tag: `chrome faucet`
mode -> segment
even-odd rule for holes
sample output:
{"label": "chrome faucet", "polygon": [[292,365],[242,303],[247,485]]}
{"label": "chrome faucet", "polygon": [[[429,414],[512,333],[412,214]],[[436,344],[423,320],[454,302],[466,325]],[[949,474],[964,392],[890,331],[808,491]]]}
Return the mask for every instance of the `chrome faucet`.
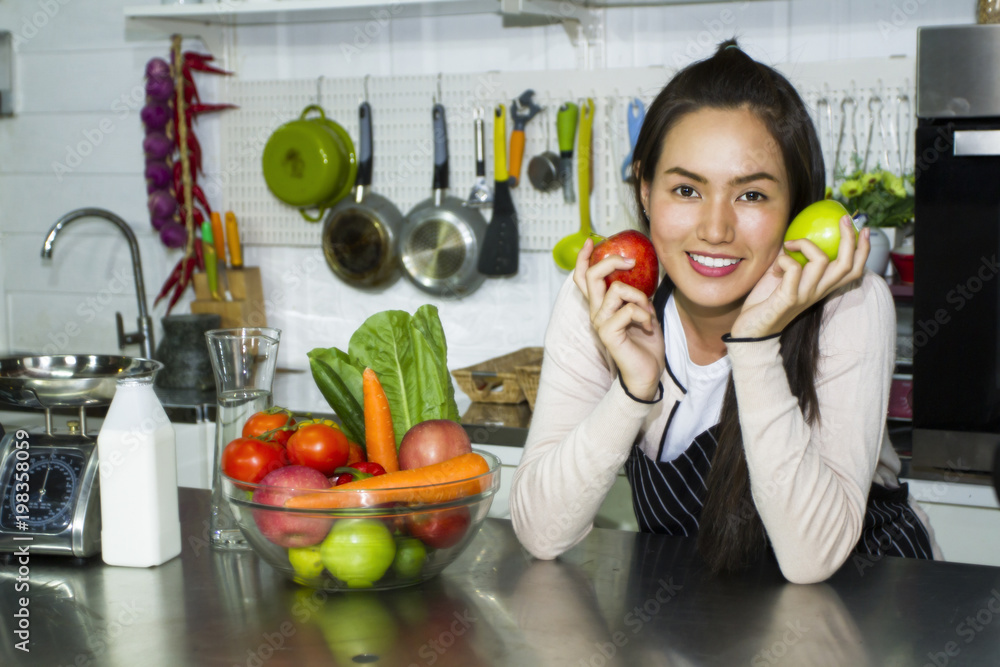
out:
{"label": "chrome faucet", "polygon": [[116,319],[119,348],[123,350],[127,344],[141,344],[143,358],[152,359],[154,350],[153,323],[148,313],[140,254],[136,237],[128,224],[118,216],[106,210],[97,208],[82,208],[70,212],[61,217],[50,229],[44,242],[41,255],[45,259],[51,259],[53,246],[58,235],[66,225],[78,219],[86,217],[100,217],[116,225],[126,237],[130,248],[139,312],[137,332],[125,334],[123,320],[120,312],[116,312]]}

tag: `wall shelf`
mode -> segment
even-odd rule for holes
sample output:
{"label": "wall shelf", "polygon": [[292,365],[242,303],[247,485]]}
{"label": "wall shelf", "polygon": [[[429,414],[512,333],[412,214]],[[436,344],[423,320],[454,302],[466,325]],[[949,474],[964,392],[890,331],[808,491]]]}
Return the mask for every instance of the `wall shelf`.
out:
{"label": "wall shelf", "polygon": [[152,29],[154,34],[195,34],[214,52],[225,43],[225,34],[231,29],[246,26],[348,21],[384,21],[388,19],[494,14],[502,17],[504,27],[523,27],[562,24],[574,46],[595,45],[603,40],[600,15],[596,10],[614,8],[720,3],[720,0],[550,0],[394,0],[390,5],[384,0],[220,0],[216,2],[206,0],[200,4],[154,4],[127,6],[123,9],[127,25]]}
{"label": "wall shelf", "polygon": [[394,0],[390,5],[384,0],[228,0],[224,2],[208,2],[201,4],[166,5],[156,4],[124,7],[125,17],[131,19],[152,19],[226,26],[282,24],[333,21],[368,20],[378,11],[389,11],[393,17],[441,16],[471,14],[500,14],[513,25],[540,24],[579,19],[590,10],[618,7],[629,7],[716,3],[720,0],[575,0],[571,4],[558,0]]}
{"label": "wall shelf", "polygon": [[338,21],[369,20],[381,12],[387,12],[393,18],[478,14],[497,14],[542,19],[548,22],[566,17],[555,0],[395,0],[391,5],[382,0],[259,0],[248,0],[244,2],[230,2],[195,4],[126,6],[124,12],[127,19],[154,20],[224,26],[270,25]]}

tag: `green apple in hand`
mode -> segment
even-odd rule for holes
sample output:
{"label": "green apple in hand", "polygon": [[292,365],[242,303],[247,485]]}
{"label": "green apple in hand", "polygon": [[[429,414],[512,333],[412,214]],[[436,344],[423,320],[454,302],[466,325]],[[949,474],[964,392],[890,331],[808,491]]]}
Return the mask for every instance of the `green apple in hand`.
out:
{"label": "green apple in hand", "polygon": [[[831,261],[837,257],[838,249],[841,238],[839,221],[844,216],[849,214],[845,207],[840,203],[831,199],[823,199],[808,206],[804,209],[793,219],[786,232],[784,239],[788,241],[806,238],[816,245],[828,256]],[[806,265],[807,259],[801,252],[792,251],[787,253],[802,265]]]}

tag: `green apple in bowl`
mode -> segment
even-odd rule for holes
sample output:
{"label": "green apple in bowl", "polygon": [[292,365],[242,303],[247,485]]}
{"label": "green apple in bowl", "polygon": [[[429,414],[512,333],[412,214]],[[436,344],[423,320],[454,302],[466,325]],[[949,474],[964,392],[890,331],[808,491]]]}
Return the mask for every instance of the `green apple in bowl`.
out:
{"label": "green apple in bowl", "polygon": [[288,559],[296,575],[307,580],[315,579],[321,575],[324,567],[321,557],[321,551],[318,545],[301,547],[293,547],[288,549]]}
{"label": "green apple in bowl", "polygon": [[[836,259],[841,238],[840,231],[840,221],[842,217],[849,214],[845,207],[834,199],[823,199],[808,206],[796,215],[787,229],[784,240],[788,241],[802,239],[809,239],[823,251],[831,261]],[[807,259],[801,252],[792,251],[787,253],[802,265],[806,265]],[[859,232],[855,227],[855,236]]]}

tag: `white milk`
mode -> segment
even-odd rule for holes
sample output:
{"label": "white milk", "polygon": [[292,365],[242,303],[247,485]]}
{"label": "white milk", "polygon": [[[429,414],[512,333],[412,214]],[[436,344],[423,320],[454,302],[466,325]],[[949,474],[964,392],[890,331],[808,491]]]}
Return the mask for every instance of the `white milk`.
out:
{"label": "white milk", "polygon": [[155,394],[151,377],[139,379],[119,380],[115,394],[98,436],[98,447],[102,532],[102,559],[109,565],[144,567],[159,565],[179,554],[181,549],[174,430]]}

